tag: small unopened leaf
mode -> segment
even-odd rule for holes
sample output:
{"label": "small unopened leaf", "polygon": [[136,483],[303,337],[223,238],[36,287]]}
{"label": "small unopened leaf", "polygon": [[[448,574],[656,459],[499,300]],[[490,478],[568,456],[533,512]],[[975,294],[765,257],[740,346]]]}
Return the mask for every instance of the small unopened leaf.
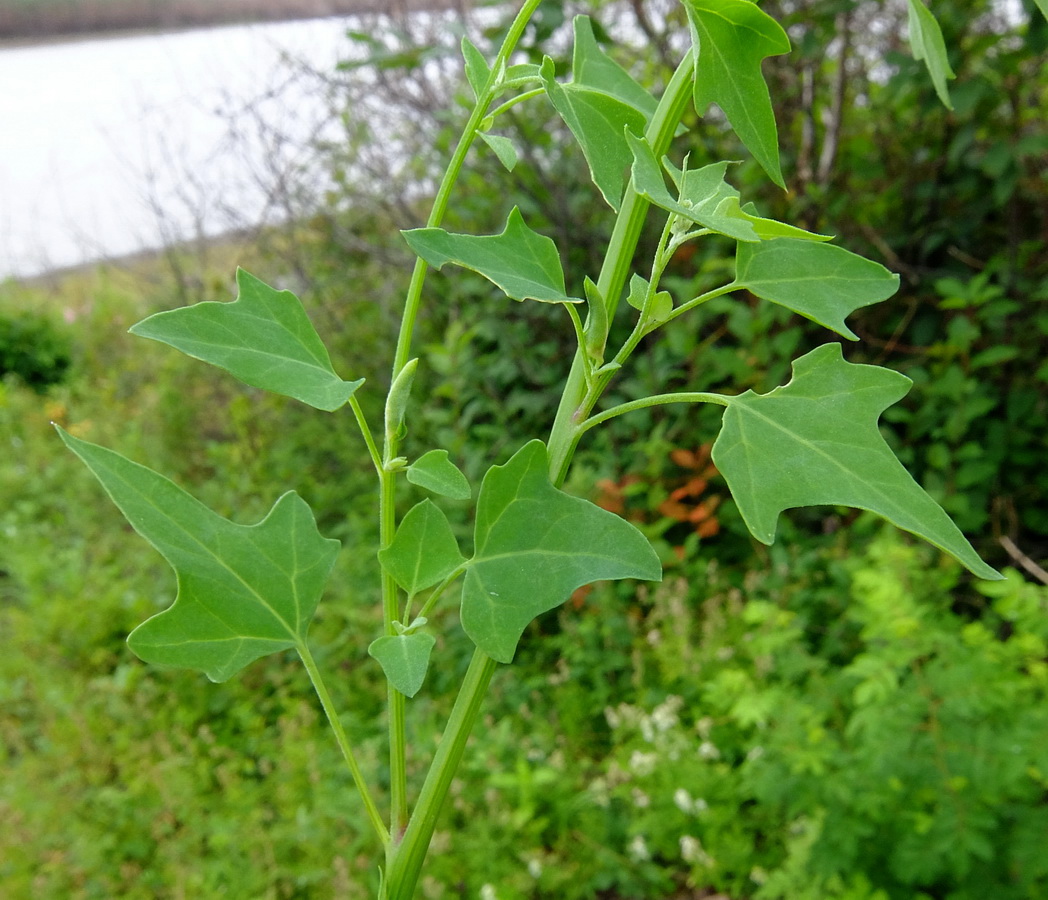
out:
{"label": "small unopened leaf", "polygon": [[295,492],[284,494],[262,521],[252,527],[235,524],[213,512],[168,479],[105,448],[80,440],[60,430],[62,438],[91,470],[135,530],[163,555],[176,572],[177,596],[172,606],[137,627],[127,639],[131,650],[146,662],[202,670],[212,681],[224,681],[261,656],[304,644],[308,627],[338,552],[340,542],[320,536],[309,507]]}
{"label": "small unopened leaf", "polygon": [[487,83],[490,73],[490,69],[483,55],[478,49],[467,37],[462,37],[461,46],[467,79],[477,99],[479,99]]}
{"label": "small unopened leaf", "polygon": [[645,313],[646,318],[652,327],[662,324],[672,314],[674,307],[672,296],[668,291],[656,291],[654,295],[649,297],[650,291],[650,281],[635,273],[631,278],[627,300],[629,305]]}
{"label": "small unopened leaf", "polygon": [[469,500],[472,494],[470,486],[465,476],[449,459],[448,450],[436,449],[426,453],[407,468],[406,475],[409,482],[439,495],[460,500]]}
{"label": "small unopened leaf", "polygon": [[520,301],[532,299],[542,302],[567,303],[581,303],[583,299],[567,296],[563,271],[557,248],[552,240],[531,230],[524,222],[518,208],[514,206],[502,234],[477,236],[450,233],[438,228],[422,228],[402,232],[412,250],[437,270],[450,262],[479,273],[493,282],[511,298]]}
{"label": "small unopened leaf", "polygon": [[710,104],[715,103],[721,108],[735,132],[772,180],[781,187],[785,187],[780,167],[777,130],[769,92],[761,71],[761,63],[764,58],[790,52],[790,42],[782,26],[750,0],[683,0],[692,28],[696,55],[694,102],[699,115],[704,114]]}
{"label": "small unopened leaf", "polygon": [[461,618],[464,629],[479,648],[497,661],[510,663],[523,630],[536,616],[565,602],[577,588],[597,580],[630,578],[661,580],[660,561],[644,536],[633,525],[583,499],[572,497],[556,489],[549,481],[547,450],[537,439],[524,446],[504,465],[492,467],[485,476],[478,500],[475,533],[476,552],[467,569],[463,587]]}
{"label": "small unopened leaf", "polygon": [[939,25],[934,16],[921,0],[908,0],[908,9],[909,39],[914,58],[925,63],[940,101],[949,109],[953,109],[948,90],[947,81],[956,76],[949,63],[944,39]]}
{"label": "small unopened leaf", "polygon": [[429,500],[424,500],[409,511],[401,522],[391,544],[378,552],[379,562],[404,590],[412,595],[439,582],[465,561],[460,552],[453,532],[443,512]]}
{"label": "small unopened leaf", "polygon": [[415,696],[424,682],[432,650],[435,644],[435,638],[427,632],[421,631],[403,634],[382,636],[371,643],[368,649],[368,654],[378,661],[386,677],[395,689],[409,698]]}
{"label": "small unopened leaf", "polygon": [[736,260],[736,286],[745,288],[760,297],[790,309],[850,339],[858,339],[844,322],[845,317],[857,309],[885,300],[897,291],[899,278],[879,264],[834,245],[786,239],[757,244],[738,244]]}
{"label": "small unopened leaf", "polygon": [[513,171],[518,161],[518,153],[512,141],[504,136],[490,134],[482,131],[479,135],[493,151],[505,168],[509,171]]}
{"label": "small unopened leaf", "polygon": [[168,344],[191,356],[225,369],[246,384],[297,399],[319,409],[332,411],[344,405],[364,380],[346,382],[335,374],[327,351],[298,298],[289,291],[277,291],[243,270],[237,269],[238,298],[232,302],[209,301],[153,315],[131,327],[131,333]]}
{"label": "small unopened leaf", "polygon": [[731,398],[712,455],[717,469],[724,475],[750,533],[765,544],[773,543],[779,514],[789,508],[822,504],[851,506],[874,512],[954,556],[978,577],[1000,579],[999,574],[982,560],[940,506],[915,482],[890,449],[877,428],[880,413],[905,395],[911,383],[908,378],[891,370],[844,362],[839,344],[833,343],[818,347],[794,362],[791,382],[762,396],[750,391]]}

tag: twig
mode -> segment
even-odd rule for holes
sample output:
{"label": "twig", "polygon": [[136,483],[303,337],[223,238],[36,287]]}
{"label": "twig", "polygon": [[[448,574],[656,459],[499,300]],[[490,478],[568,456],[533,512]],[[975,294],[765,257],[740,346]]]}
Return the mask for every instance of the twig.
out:
{"label": "twig", "polygon": [[1017,563],[1035,578],[1048,586],[1048,572],[1023,553],[1013,541],[1007,536],[1000,536],[999,542],[1013,560]]}

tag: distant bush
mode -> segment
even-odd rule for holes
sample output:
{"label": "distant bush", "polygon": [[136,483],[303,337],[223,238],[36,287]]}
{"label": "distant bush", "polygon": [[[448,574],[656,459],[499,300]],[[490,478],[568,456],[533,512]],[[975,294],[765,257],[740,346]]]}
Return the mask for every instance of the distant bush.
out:
{"label": "distant bush", "polygon": [[14,316],[0,316],[0,377],[15,375],[33,389],[42,392],[51,386],[62,382],[66,379],[72,360],[71,341],[48,317],[29,314]]}

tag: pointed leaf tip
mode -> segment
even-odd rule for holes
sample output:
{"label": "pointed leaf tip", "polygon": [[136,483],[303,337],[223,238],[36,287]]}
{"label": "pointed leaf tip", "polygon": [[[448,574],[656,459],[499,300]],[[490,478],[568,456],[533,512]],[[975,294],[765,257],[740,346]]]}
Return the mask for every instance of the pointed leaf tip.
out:
{"label": "pointed leaf tip", "polygon": [[724,476],[752,535],[765,544],[773,543],[779,514],[789,508],[816,505],[841,505],[870,510],[949,553],[979,577],[998,580],[1001,576],[981,559],[946,513],[911,477],[888,446],[877,427],[880,413],[905,395],[911,383],[905,376],[876,366],[850,364],[842,359],[840,343],[826,344],[795,360],[791,382],[762,396],[750,391],[731,399],[713,449],[713,462]]}
{"label": "pointed leaf tip", "polygon": [[558,491],[548,479],[548,454],[544,444],[536,439],[523,447],[504,465],[491,467],[483,480],[478,500],[475,533],[476,552],[468,567],[463,587],[461,618],[465,631],[481,650],[499,662],[511,662],[523,630],[536,616],[565,602],[577,588],[595,581],[628,578],[656,581],[661,579],[661,562],[644,536],[633,525],[585,500]]}
{"label": "pointed leaf tip", "polygon": [[297,297],[289,291],[277,291],[244,270],[237,269],[238,298],[231,302],[208,301],[152,315],[131,328],[131,333],[170,345],[188,355],[224,369],[246,384],[296,399],[321,410],[332,411],[344,405],[362,383],[364,379],[348,382],[336,376],[328,352]]}
{"label": "pointed leaf tip", "polygon": [[164,556],[176,573],[177,593],[172,606],[138,626],[127,639],[130,649],[146,662],[201,670],[213,681],[225,681],[257,658],[302,644],[339,549],[339,541],[321,537],[308,504],[292,491],[281,496],[263,520],[252,526],[239,525],[219,516],[168,479],[114,452],[59,431],[64,442],[91,470],[135,530]]}

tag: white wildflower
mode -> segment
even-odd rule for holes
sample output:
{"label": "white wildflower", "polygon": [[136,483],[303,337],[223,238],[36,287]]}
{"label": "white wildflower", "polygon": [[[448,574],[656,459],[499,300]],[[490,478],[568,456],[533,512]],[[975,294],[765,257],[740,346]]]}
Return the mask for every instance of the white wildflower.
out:
{"label": "white wildflower", "polygon": [[693,801],[691,796],[687,790],[683,788],[679,788],[674,792],[673,801],[680,811],[686,814],[692,814],[693,810]]}
{"label": "white wildflower", "polygon": [[635,774],[642,777],[652,774],[655,770],[658,762],[658,756],[655,752],[647,753],[638,750],[632,753],[629,762],[629,768]]}
{"label": "white wildflower", "polygon": [[746,755],[747,760],[753,761],[759,759],[764,755],[765,751],[763,747],[759,745],[756,745],[749,750]]}
{"label": "white wildflower", "polygon": [[720,750],[711,742],[707,740],[701,743],[698,749],[698,754],[702,759],[711,760],[715,760],[720,758]]}
{"label": "white wildflower", "polygon": [[631,859],[637,862],[647,861],[651,859],[651,855],[643,835],[636,835],[631,841],[627,848],[627,853]]}
{"label": "white wildflower", "polygon": [[660,732],[665,732],[679,724],[677,712],[681,708],[683,701],[679,696],[672,695],[654,709],[651,715],[652,722]]}
{"label": "white wildflower", "polygon": [[540,860],[536,858],[531,858],[527,864],[528,874],[534,879],[539,879],[542,873],[542,864]]}
{"label": "white wildflower", "polygon": [[487,883],[481,887],[480,894],[480,900],[498,900],[497,894],[495,889],[491,884]]}
{"label": "white wildflower", "polygon": [[635,807],[640,808],[646,808],[650,806],[650,797],[643,791],[638,788],[634,788],[632,791],[632,800]]}

